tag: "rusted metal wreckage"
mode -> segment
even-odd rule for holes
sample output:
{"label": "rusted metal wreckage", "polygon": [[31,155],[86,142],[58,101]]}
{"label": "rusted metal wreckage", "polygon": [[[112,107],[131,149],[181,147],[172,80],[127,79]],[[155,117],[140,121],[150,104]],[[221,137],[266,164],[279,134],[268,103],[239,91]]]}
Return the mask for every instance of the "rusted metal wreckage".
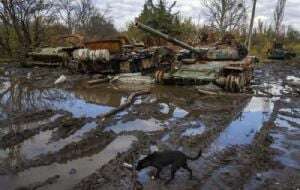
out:
{"label": "rusted metal wreckage", "polygon": [[[84,41],[84,38],[79,35],[66,36],[62,38],[65,42],[69,42],[70,47],[43,48],[39,51],[28,54],[30,64],[35,62],[53,65],[62,65],[75,71],[87,73],[115,74],[126,73],[140,73],[143,75],[149,75],[154,78],[156,82],[161,84],[198,85],[213,83],[223,88],[224,90],[232,92],[241,92],[248,86],[252,78],[253,66],[255,58],[248,55],[247,49],[242,45],[236,42],[231,35],[227,35],[220,43],[207,47],[193,47],[186,43],[171,37],[139,22],[136,22],[136,26],[142,30],[150,33],[166,40],[183,49],[177,52],[167,47],[153,47],[147,48],[141,43],[130,43],[126,37],[120,37],[116,39],[108,40],[88,41]],[[124,74],[119,76],[131,77],[130,75]],[[139,75],[132,75],[133,78]]]}
{"label": "rusted metal wreckage", "polygon": [[[122,36],[115,39],[84,41],[84,38],[79,35],[71,35],[69,36],[63,36],[61,40],[71,45],[66,47],[44,48],[28,54],[28,64],[52,66],[64,66],[76,72],[90,73],[113,74],[123,73],[146,72],[152,71],[156,68],[156,63],[166,62],[166,58],[171,58],[171,51],[164,47],[153,47],[146,49],[145,48],[143,43],[130,43],[126,37]],[[171,65],[171,59],[168,64]]]}

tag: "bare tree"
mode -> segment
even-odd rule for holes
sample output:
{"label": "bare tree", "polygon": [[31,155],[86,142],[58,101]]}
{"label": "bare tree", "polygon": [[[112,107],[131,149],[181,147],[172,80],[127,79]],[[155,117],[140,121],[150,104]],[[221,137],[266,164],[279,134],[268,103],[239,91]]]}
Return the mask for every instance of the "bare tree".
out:
{"label": "bare tree", "polygon": [[46,34],[47,26],[48,26],[53,23],[56,19],[56,13],[54,10],[54,5],[53,1],[49,0],[42,4],[40,4],[41,8],[36,10],[33,14],[31,20],[32,39],[33,47],[39,47],[43,41],[45,41],[47,36]]}
{"label": "bare tree", "polygon": [[[92,0],[14,0],[0,0],[0,46],[1,56],[5,55],[10,56],[17,55],[21,55],[21,57],[33,48],[39,47],[51,41],[51,34],[57,34],[57,35],[69,33],[69,34],[75,30],[89,36],[90,31],[92,35],[96,35],[102,32],[106,34],[115,34],[116,32],[110,20],[107,20],[105,16],[98,10],[92,2]],[[57,26],[65,29],[59,33],[53,32]]]}
{"label": "bare tree", "polygon": [[4,53],[6,53],[6,55],[10,56],[12,55],[12,51],[10,46],[10,42],[9,38],[10,34],[9,19],[5,14],[5,12],[4,7],[2,3],[0,3],[0,50]]}
{"label": "bare tree", "polygon": [[74,16],[75,18],[76,1],[74,0],[61,0],[57,1],[56,5],[58,12],[57,10],[60,20],[64,22],[62,23],[66,25],[68,29],[68,33],[72,33],[72,31],[74,28],[74,20],[75,22]]}
{"label": "bare tree", "polygon": [[76,20],[75,28],[77,33],[78,32],[83,33],[88,38],[100,38],[111,37],[118,33],[117,32],[109,19],[109,17],[107,17],[109,13],[109,8],[103,11],[98,10],[94,5],[93,6],[92,0],[79,0],[75,7],[74,14],[75,12],[74,17]]}
{"label": "bare tree", "polygon": [[[0,0],[0,18],[3,30],[2,36],[0,37],[1,44],[7,48],[7,51],[10,51],[10,47],[8,47],[9,41],[11,38],[11,30],[16,35],[17,41],[21,46],[22,52],[25,53],[31,48],[33,39],[32,34],[31,25],[35,17],[35,16],[39,15],[47,9],[49,8],[45,0]],[[36,25],[36,28],[38,31],[41,25]],[[49,2],[51,1],[46,1]]]}
{"label": "bare tree", "polygon": [[274,13],[274,19],[275,27],[275,31],[276,37],[279,37],[280,33],[280,30],[282,26],[282,22],[284,17],[284,13],[286,2],[286,0],[278,0],[277,3]]}
{"label": "bare tree", "polygon": [[207,13],[212,24],[223,36],[226,31],[232,31],[236,29],[240,26],[241,22],[246,15],[246,9],[245,2],[242,0],[203,0],[202,2],[205,7],[206,7],[208,11]]}
{"label": "bare tree", "polygon": [[263,34],[265,29],[264,24],[264,22],[260,19],[259,19],[257,24],[258,32],[261,34]]}
{"label": "bare tree", "polygon": [[96,14],[97,10],[96,9],[93,5],[91,1],[92,0],[80,0],[77,4],[75,8],[75,16],[77,21],[76,28],[82,27],[86,27],[91,17]]}

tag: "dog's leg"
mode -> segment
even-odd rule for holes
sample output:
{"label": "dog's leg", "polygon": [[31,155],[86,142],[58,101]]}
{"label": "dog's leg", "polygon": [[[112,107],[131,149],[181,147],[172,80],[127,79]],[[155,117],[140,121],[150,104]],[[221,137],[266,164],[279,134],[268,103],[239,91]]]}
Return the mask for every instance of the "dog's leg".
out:
{"label": "dog's leg", "polygon": [[155,178],[160,179],[160,173],[162,169],[161,168],[157,168],[157,169],[156,173]]}
{"label": "dog's leg", "polygon": [[183,166],[183,168],[189,171],[190,175],[190,179],[192,179],[193,175],[192,174],[192,169],[189,168],[186,162]]}
{"label": "dog's leg", "polygon": [[164,183],[167,184],[168,184],[174,179],[176,171],[180,168],[177,166],[172,165],[171,170],[171,178]]}

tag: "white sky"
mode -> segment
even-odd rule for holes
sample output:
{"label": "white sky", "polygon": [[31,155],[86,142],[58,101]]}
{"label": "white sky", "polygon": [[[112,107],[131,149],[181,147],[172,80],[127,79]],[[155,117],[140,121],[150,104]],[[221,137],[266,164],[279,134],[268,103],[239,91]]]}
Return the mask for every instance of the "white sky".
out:
{"label": "white sky", "polygon": [[[144,4],[145,0],[93,0],[96,4],[101,10],[105,10],[109,7],[110,12],[109,14],[113,20],[116,28],[121,29],[126,28],[126,24],[131,21],[140,14]],[[179,10],[184,17],[191,17],[195,23],[208,21],[204,10],[206,9],[201,6],[201,0],[177,0],[176,10]],[[285,25],[291,25],[300,31],[300,0],[287,0],[284,22]],[[267,23],[271,23],[273,18],[273,14],[276,4],[277,0],[257,0],[256,22],[259,18]],[[252,0],[245,0],[249,8],[248,12],[250,14],[252,6]]]}

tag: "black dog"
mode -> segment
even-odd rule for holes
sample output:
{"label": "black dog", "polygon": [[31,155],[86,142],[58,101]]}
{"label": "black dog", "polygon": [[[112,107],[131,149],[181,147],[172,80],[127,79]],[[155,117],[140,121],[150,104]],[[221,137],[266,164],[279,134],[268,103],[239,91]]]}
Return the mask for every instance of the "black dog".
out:
{"label": "black dog", "polygon": [[183,168],[189,171],[190,175],[190,178],[192,178],[192,170],[188,167],[187,162],[187,160],[196,160],[201,156],[202,152],[201,150],[200,150],[197,156],[193,158],[188,156],[183,153],[179,151],[172,151],[156,152],[139,161],[136,170],[140,170],[147,167],[151,166],[156,168],[157,170],[155,177],[158,178],[160,177],[160,173],[163,168],[169,165],[171,165],[171,178],[165,183],[168,183],[173,180],[175,175],[176,171],[182,167]]}

